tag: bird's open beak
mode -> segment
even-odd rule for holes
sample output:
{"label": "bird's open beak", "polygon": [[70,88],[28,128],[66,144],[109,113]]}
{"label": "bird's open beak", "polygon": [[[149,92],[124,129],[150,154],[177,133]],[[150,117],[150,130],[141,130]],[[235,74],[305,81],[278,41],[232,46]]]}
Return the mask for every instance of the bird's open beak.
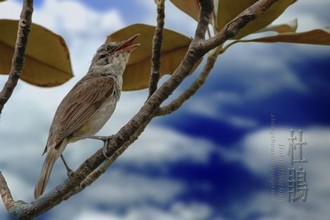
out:
{"label": "bird's open beak", "polygon": [[140,34],[137,34],[124,41],[120,43],[120,44],[115,50],[115,52],[129,52],[129,53],[131,52],[139,46],[141,45],[139,44],[133,44],[135,40]]}

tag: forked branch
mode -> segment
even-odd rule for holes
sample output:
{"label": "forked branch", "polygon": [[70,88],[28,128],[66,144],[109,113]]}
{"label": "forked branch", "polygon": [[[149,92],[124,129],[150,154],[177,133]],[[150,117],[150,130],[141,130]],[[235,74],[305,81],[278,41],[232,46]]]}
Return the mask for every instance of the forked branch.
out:
{"label": "forked branch", "polygon": [[202,71],[199,75],[197,79],[192,83],[188,89],[187,89],[182,93],[175,99],[172,102],[165,106],[160,108],[158,112],[157,111],[157,116],[167,115],[172,113],[179,109],[183,104],[186,101],[196,93],[204,84],[211,71],[212,70],[222,48],[220,46],[217,48],[209,55]]}
{"label": "forked branch", "polygon": [[[81,190],[95,180],[98,176],[102,174],[106,167],[110,164],[133,143],[150,121],[155,117],[160,106],[172,93],[192,71],[195,63],[209,51],[224,43],[224,42],[237,34],[244,26],[266,10],[277,0],[260,0],[255,4],[246,10],[224,27],[224,29],[211,39],[205,41],[205,35],[210,19],[211,13],[213,9],[213,0],[199,0],[201,8],[195,36],[191,43],[189,48],[181,63],[170,78],[153,93],[134,117],[125,125],[114,136],[108,144],[106,154],[111,160],[105,163],[107,159],[104,155],[101,149],[96,152],[79,167],[70,180],[69,179],[49,193],[29,204],[19,205],[15,205],[10,208],[9,212],[21,218],[31,218],[38,215],[50,209],[65,199],[67,199]],[[1,183],[6,181],[0,181],[0,189],[2,193],[3,187]],[[188,97],[192,91],[187,91]],[[7,186],[7,196],[10,192]],[[2,194],[3,201],[7,199]],[[99,170],[98,169],[101,164],[103,164]],[[14,202],[11,204],[18,204]],[[212,63],[211,59],[209,62]]]}

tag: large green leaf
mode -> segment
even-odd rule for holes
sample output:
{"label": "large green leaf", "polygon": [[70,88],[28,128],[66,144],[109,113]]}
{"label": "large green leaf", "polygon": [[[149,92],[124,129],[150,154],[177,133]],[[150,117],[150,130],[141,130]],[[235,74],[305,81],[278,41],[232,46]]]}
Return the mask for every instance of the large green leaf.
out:
{"label": "large green leaf", "polygon": [[248,40],[243,42],[265,42],[269,43],[280,42],[292,43],[309,44],[326,45],[330,45],[330,29],[328,26],[328,28],[309,30],[311,31],[296,33],[286,33],[273,36],[264,37]]}
{"label": "large green leaf", "polygon": [[[155,28],[156,27],[142,24],[134,24],[118,31],[108,36],[107,41],[120,41],[128,38],[140,32],[140,36],[136,42],[141,44],[131,55],[123,76],[123,90],[136,90],[146,88],[149,86],[149,81],[151,69],[152,43]],[[170,30],[164,29],[163,32],[163,40],[161,50],[161,62],[160,75],[162,76],[166,74],[172,74],[176,68],[177,68],[188,49],[191,39],[185,36]]]}
{"label": "large green leaf", "polygon": [[[34,85],[45,87],[60,85],[67,81],[73,76],[69,53],[65,42],[62,37],[41,26],[36,24],[32,24],[26,51],[25,62],[21,78],[23,80]],[[0,20],[0,28],[1,32],[0,39],[0,74],[8,74],[10,70],[12,58],[14,50],[17,32],[18,22],[17,20]]]}

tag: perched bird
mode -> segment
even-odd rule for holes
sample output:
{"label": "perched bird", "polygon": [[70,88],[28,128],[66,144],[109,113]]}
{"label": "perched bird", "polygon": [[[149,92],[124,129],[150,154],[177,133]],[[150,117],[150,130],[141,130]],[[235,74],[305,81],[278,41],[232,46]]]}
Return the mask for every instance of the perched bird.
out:
{"label": "perched bird", "polygon": [[87,74],[79,81],[75,85],[64,98],[58,107],[50,128],[46,147],[43,154],[47,153],[41,172],[39,180],[35,188],[34,194],[35,198],[40,197],[43,193],[48,182],[55,161],[61,156],[66,166],[62,153],[68,143],[92,136],[101,129],[111,116],[115,110],[116,104],[119,99],[122,89],[122,76],[129,58],[130,54],[140,44],[133,44],[135,39],[140,35],[136,34],[127,40],[120,42],[109,42],[104,44],[99,48],[94,56]]}

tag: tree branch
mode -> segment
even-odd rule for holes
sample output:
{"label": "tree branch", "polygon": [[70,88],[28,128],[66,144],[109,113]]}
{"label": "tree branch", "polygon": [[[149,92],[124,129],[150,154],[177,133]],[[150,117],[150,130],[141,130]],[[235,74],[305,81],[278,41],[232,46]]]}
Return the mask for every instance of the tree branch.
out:
{"label": "tree branch", "polygon": [[198,91],[204,84],[209,74],[213,68],[216,61],[219,55],[222,51],[222,49],[219,45],[213,52],[213,53],[208,56],[207,61],[202,71],[199,75],[197,79],[190,85],[190,87],[181,94],[174,100],[169,104],[163,107],[161,107],[157,113],[157,116],[160,116],[170,114],[175,111],[179,109],[183,104],[186,101]]}
{"label": "tree branch", "polygon": [[11,96],[16,86],[20,76],[22,72],[24,61],[24,57],[31,25],[32,21],[33,5],[33,0],[25,0],[22,9],[19,22],[16,42],[15,47],[14,56],[13,54],[11,69],[9,74],[8,79],[0,93],[0,115],[5,105]]}
{"label": "tree branch", "polygon": [[[110,164],[133,143],[147,125],[155,116],[160,106],[172,93],[192,71],[195,63],[210,50],[216,47],[232,37],[232,33],[237,33],[250,21],[266,9],[255,9],[258,14],[248,16],[248,20],[237,18],[223,29],[221,32],[214,37],[206,41],[204,39],[205,34],[209,23],[212,10],[212,0],[200,0],[201,8],[195,36],[190,45],[188,50],[179,66],[168,80],[152,94],[135,116],[115,134],[109,143],[106,150],[106,154],[110,159]],[[89,175],[102,171],[102,166],[98,172],[98,167],[107,159],[103,154],[102,149],[100,149],[85,161],[74,173],[71,179],[66,181],[47,194],[36,200],[30,204],[22,205],[17,205],[11,208],[8,212],[20,217],[30,218],[39,215],[44,212],[53,207],[65,199],[67,199],[88,185]],[[259,0],[257,6],[263,8],[265,2],[270,2],[270,0]],[[241,14],[243,17],[250,12],[250,8]],[[7,187],[0,185],[1,192]],[[271,1],[276,2],[277,0]]]}
{"label": "tree branch", "polygon": [[165,8],[165,0],[157,0],[157,26],[156,26],[154,35],[153,39],[152,52],[152,56],[151,60],[152,60],[149,91],[149,97],[156,91],[158,82],[160,77],[160,66],[161,46],[163,37],[162,33],[163,33],[164,22],[165,14],[164,10]]}
{"label": "tree branch", "polygon": [[8,187],[7,183],[1,171],[0,172],[0,194],[3,200],[3,202],[7,210],[10,210],[11,208],[11,207],[15,206],[15,201],[14,201],[10,191]]}
{"label": "tree branch", "polygon": [[[197,53],[195,48],[191,45],[182,62],[170,78],[159,88],[152,95],[145,103],[136,115],[124,126],[120,130],[111,140],[108,145],[106,155],[109,157],[117,158],[136,138],[132,138],[132,134],[139,134],[140,129],[148,124],[154,116],[158,108],[164,100],[165,101],[191,71],[194,65],[204,54]],[[26,206],[24,212],[31,216],[36,216],[50,209],[59,203],[65,198],[66,199],[73,195],[72,191],[79,191],[80,184],[95,170],[106,160],[101,148],[82,164],[80,166],[74,173],[71,179],[67,180],[52,191],[31,203],[31,206]],[[203,27],[203,25],[198,25],[198,30],[200,34],[204,30],[204,36],[207,27]],[[15,207],[15,213],[21,214],[22,212],[20,207]],[[210,17],[211,11],[208,14],[204,9],[203,16]],[[211,0],[204,1],[211,5]],[[210,19],[203,19],[204,21]]]}
{"label": "tree branch", "polygon": [[227,40],[238,35],[238,34],[242,28],[246,26],[246,25],[257,17],[262,14],[268,9],[275,3],[279,0],[259,0],[245,10],[241,13],[238,16],[228,23],[225,26],[220,32],[213,37],[203,42],[201,42],[201,46],[205,51],[209,51],[214,48],[223,43]]}
{"label": "tree branch", "polygon": [[199,0],[200,6],[201,6],[200,10],[199,15],[197,26],[195,33],[195,40],[201,40],[205,39],[205,34],[208,28],[208,26],[211,22],[211,14],[213,11],[213,6],[214,8],[213,1],[207,0]]}
{"label": "tree branch", "polygon": [[[129,141],[124,144],[123,147],[122,147],[112,154],[105,162],[90,174],[86,177],[86,178],[80,185],[79,191],[83,190],[86,187],[90,185],[103,174],[112,163],[128,148],[130,144],[134,142],[144,130],[148,124],[151,120],[151,119],[147,121],[142,125],[140,127],[131,137]],[[69,193],[71,194],[72,192],[72,195],[77,193],[78,191],[73,190]],[[72,196],[70,195],[66,194],[68,195],[66,196]]]}

